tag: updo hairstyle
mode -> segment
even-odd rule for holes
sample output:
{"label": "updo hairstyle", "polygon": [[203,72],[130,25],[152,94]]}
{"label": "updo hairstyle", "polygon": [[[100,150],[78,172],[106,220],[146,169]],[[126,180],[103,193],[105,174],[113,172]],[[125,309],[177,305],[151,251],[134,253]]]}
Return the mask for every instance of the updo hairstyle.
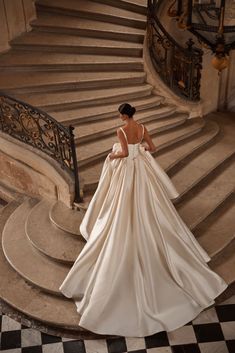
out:
{"label": "updo hairstyle", "polygon": [[135,114],[136,110],[134,106],[133,108],[130,104],[126,103],[124,103],[120,105],[118,109],[118,110],[121,114],[125,114],[126,115],[130,118],[131,117]]}

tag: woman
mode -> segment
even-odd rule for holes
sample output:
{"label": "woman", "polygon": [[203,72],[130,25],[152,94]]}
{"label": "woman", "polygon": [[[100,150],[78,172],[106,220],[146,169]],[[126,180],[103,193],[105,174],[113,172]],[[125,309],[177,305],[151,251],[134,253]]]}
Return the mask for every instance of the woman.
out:
{"label": "woman", "polygon": [[[227,283],[207,265],[210,258],[178,214],[171,200],[179,195],[170,179],[149,152],[155,151],[156,148],[145,126],[134,121],[135,108],[126,103],[119,106],[120,118],[126,124],[117,130],[119,142],[114,144],[112,152],[105,159],[98,186],[80,226],[81,233],[87,242],[60,287],[60,291],[67,297],[75,301],[77,312],[81,315],[80,326],[96,333],[137,337],[143,337],[161,331],[172,331],[192,320],[205,308],[213,304],[216,297],[228,287]],[[144,140],[148,145],[143,145]]]}

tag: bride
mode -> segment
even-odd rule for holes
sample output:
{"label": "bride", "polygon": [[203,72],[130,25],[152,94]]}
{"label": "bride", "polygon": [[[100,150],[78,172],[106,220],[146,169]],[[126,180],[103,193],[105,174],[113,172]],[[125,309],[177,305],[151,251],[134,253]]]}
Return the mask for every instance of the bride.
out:
{"label": "bride", "polygon": [[118,143],[113,144],[112,152],[105,159],[98,186],[80,226],[80,232],[87,242],[78,256],[59,289],[65,296],[74,300],[77,311],[80,316],[79,326],[96,333],[136,337],[142,337],[162,331],[172,331],[184,325],[196,317],[201,311],[214,303],[214,299],[227,288],[228,284],[215,272],[211,270],[207,263],[211,258],[201,246],[179,215],[171,200],[179,195],[170,179],[151,154],[156,148],[145,126],[134,121],[135,108],[125,102],[119,108],[120,118],[125,124],[117,130]]}

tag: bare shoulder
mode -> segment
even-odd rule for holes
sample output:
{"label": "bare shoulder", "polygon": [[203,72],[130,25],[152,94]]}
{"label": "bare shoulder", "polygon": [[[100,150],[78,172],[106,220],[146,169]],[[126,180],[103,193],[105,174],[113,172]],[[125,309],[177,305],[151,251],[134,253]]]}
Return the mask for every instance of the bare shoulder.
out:
{"label": "bare shoulder", "polygon": [[116,131],[118,136],[124,135],[123,134],[123,128],[119,127]]}

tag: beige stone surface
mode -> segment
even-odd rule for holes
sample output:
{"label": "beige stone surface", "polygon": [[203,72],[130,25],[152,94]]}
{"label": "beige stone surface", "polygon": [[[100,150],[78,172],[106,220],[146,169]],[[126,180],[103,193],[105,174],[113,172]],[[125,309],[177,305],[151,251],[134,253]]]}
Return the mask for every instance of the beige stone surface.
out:
{"label": "beige stone surface", "polygon": [[7,50],[9,47],[9,41],[18,36],[22,33],[26,31],[31,29],[29,22],[36,17],[36,13],[34,4],[34,0],[25,0],[21,1],[15,0],[0,0],[0,19],[1,27],[0,48],[0,52]]}
{"label": "beige stone surface", "polygon": [[9,49],[8,39],[9,37],[7,21],[5,9],[4,2],[6,0],[0,0],[0,18],[1,28],[0,45],[0,52],[3,52]]}
{"label": "beige stone surface", "polygon": [[47,210],[50,217],[51,222],[52,222],[59,228],[65,231],[74,235],[80,235],[80,229],[79,231],[80,224],[83,218],[85,213],[84,210],[69,209],[63,202],[59,201],[56,202],[51,204],[50,208],[51,209]]}
{"label": "beige stone surface", "polygon": [[[214,144],[208,146],[206,150],[191,158],[189,162],[181,165],[179,170],[172,176],[172,180],[181,194],[186,192],[207,175],[214,170],[227,159],[235,153],[234,134],[235,126],[235,122],[231,119],[226,119],[226,115],[223,118],[223,128],[221,128],[221,132]],[[219,125],[219,121],[217,118],[218,123]],[[235,182],[234,185],[235,188]]]}
{"label": "beige stone surface", "polygon": [[227,198],[220,208],[215,211],[211,216],[197,228],[194,233],[198,240],[202,246],[210,255],[212,257],[218,254],[235,239],[235,194],[232,194],[231,197]]}
{"label": "beige stone surface", "polygon": [[106,20],[107,22],[116,23],[129,26],[140,28],[145,28],[146,24],[146,16],[143,14],[139,14],[129,10],[125,9],[118,8],[115,6],[103,4],[98,2],[94,4],[92,1],[86,0],[72,1],[64,0],[60,0],[60,4],[55,0],[39,0],[39,7],[52,9],[55,8],[63,9],[67,14],[74,14],[85,13],[87,18],[94,19],[94,15],[97,20]]}
{"label": "beige stone surface", "polygon": [[151,93],[153,87],[149,85],[144,83],[137,86],[131,87],[121,87],[107,88],[96,90],[96,89],[79,91],[77,90],[61,92],[60,93],[56,92],[43,93],[21,94],[16,95],[22,100],[26,101],[30,104],[42,108],[48,112],[56,110],[60,110],[66,108],[71,109],[75,107],[79,108],[82,107],[99,105],[109,103],[113,103],[117,102],[117,106],[121,100],[126,100],[141,97],[149,96]]}
{"label": "beige stone surface", "polygon": [[31,24],[33,28],[56,28],[57,32],[63,29],[63,33],[75,33],[78,35],[90,36],[95,35],[106,38],[109,38],[121,40],[121,39],[126,40],[126,34],[128,34],[129,39],[135,42],[143,42],[143,38],[146,30],[133,27],[102,21],[95,21],[94,19],[80,18],[78,22],[76,17],[69,17],[63,14],[47,13],[43,14],[43,12],[38,19]]}
{"label": "beige stone surface", "polygon": [[[5,257],[1,247],[0,248],[0,275],[1,279],[0,284],[0,294],[1,298],[18,310],[38,320],[57,326],[67,327],[75,329],[78,329],[79,315],[76,311],[76,308],[73,302],[62,297],[49,295],[26,282],[9,264]],[[7,206],[2,214],[0,226],[0,236],[2,236],[2,232],[5,222],[12,213],[20,204],[15,202]],[[80,328],[81,332],[84,329]]]}
{"label": "beige stone surface", "polygon": [[224,199],[226,197],[232,193],[234,189],[235,171],[235,157],[229,161],[227,161],[221,165],[219,167],[216,172],[214,171],[210,177],[210,181],[208,184],[204,182],[205,183],[198,184],[194,191],[196,197],[189,196],[190,194],[187,195],[183,201],[179,204],[177,208],[180,215],[188,225],[189,223],[191,228],[193,228],[200,222],[203,220],[214,211],[214,209],[218,207]]}
{"label": "beige stone surface", "polygon": [[15,0],[7,1],[5,0],[4,3],[6,11],[6,16],[8,25],[9,35],[9,39],[11,39],[17,36],[26,30],[25,20],[24,15],[24,9],[23,5],[21,1]]}
{"label": "beige stone surface", "polygon": [[36,0],[23,0],[23,5],[25,20],[25,24],[27,31],[31,30],[30,22],[34,19],[36,18],[35,1]]}
{"label": "beige stone surface", "polygon": [[[94,106],[87,106],[89,107],[71,109],[67,111],[62,110],[57,112],[56,110],[50,113],[59,121],[65,124],[71,123],[75,125],[89,121],[97,121],[107,119],[112,119],[117,118],[118,114],[118,103],[109,103],[104,105]],[[151,95],[149,96],[135,99],[135,98],[129,100],[130,104],[136,107],[137,113],[143,112],[146,110],[151,109],[158,108],[161,103],[164,103],[164,97],[160,96]]]}
{"label": "beige stone surface", "polygon": [[74,195],[74,185],[72,177],[61,169],[60,165],[45,154],[32,147],[25,144],[3,133],[0,133],[0,139],[1,143],[0,148],[2,158],[3,168],[1,172],[7,183],[13,186],[18,190],[27,192],[32,195],[39,195],[50,198],[63,200],[69,207],[72,204]]}
{"label": "beige stone surface", "polygon": [[213,141],[218,134],[220,130],[219,125],[215,122],[211,121],[207,121],[207,122],[204,126],[201,131],[194,135],[182,141],[180,141],[176,144],[169,147],[161,151],[157,154],[156,159],[164,169],[172,175],[172,169],[174,170],[175,165],[177,168],[178,163],[194,153],[195,153],[201,148],[205,148],[207,144]]}
{"label": "beige stone surface", "polygon": [[5,256],[9,263],[25,280],[47,292],[62,296],[61,292],[59,292],[59,287],[69,271],[70,266],[54,261],[40,252],[32,245],[31,245],[25,232],[25,223],[28,215],[35,203],[33,200],[26,200],[23,204],[19,206],[9,218],[4,228],[2,238],[2,245]]}
{"label": "beige stone surface", "polygon": [[136,70],[141,71],[143,68],[143,62],[142,58],[121,56],[97,55],[83,55],[67,53],[51,53],[41,52],[39,57],[38,52],[30,51],[26,56],[24,51],[13,52],[9,51],[0,57],[0,68],[11,67],[35,69],[42,71],[47,70],[55,70],[62,69],[66,71],[71,71],[71,69],[78,71],[112,71],[117,70],[122,71],[129,70],[127,71]]}
{"label": "beige stone surface", "polygon": [[[49,215],[50,209],[54,203],[47,200],[43,200],[34,206],[28,215],[25,226],[26,235],[33,246],[53,260],[61,262],[70,265],[72,265],[86,243],[85,239],[78,233],[78,236],[61,229],[51,222]],[[79,212],[68,209],[63,203],[66,213],[73,213],[73,217],[71,220],[73,227],[79,227],[81,220]],[[63,220],[67,217],[65,213],[60,213],[60,220],[59,224],[63,224]]]}
{"label": "beige stone surface", "polygon": [[100,87],[100,82],[102,79],[102,86],[106,85],[107,87],[114,86],[119,86],[131,81],[133,84],[144,83],[145,79],[145,73],[139,72],[55,72],[2,72],[0,78],[0,89],[9,92],[11,91],[19,93],[26,92],[30,93],[32,92],[49,91],[61,91],[65,89],[75,89],[98,88]]}
{"label": "beige stone surface", "polygon": [[19,162],[10,156],[5,154],[0,151],[0,163],[1,167],[0,172],[0,178],[4,183],[13,188],[17,191],[22,192],[26,194],[38,196],[48,197],[56,200],[57,196],[56,185],[49,179],[45,176],[32,169],[31,167]]}

